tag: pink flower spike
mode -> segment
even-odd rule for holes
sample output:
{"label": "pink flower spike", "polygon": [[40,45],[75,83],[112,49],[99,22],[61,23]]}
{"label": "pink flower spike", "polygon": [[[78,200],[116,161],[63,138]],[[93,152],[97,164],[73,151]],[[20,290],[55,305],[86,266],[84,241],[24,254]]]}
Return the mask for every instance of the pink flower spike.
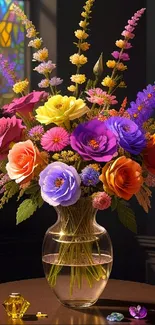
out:
{"label": "pink flower spike", "polygon": [[41,140],[41,144],[44,150],[55,152],[60,151],[68,145],[70,141],[69,133],[63,128],[61,127],[54,127],[50,129],[43,135]]}
{"label": "pink flower spike", "polygon": [[137,23],[133,20],[135,19],[130,19],[132,20],[128,20],[128,24],[131,25],[135,27],[137,26]]}
{"label": "pink flower spike", "polygon": [[120,52],[116,51],[115,51],[111,53],[114,58],[117,59],[119,58]]}
{"label": "pink flower spike", "polygon": [[125,49],[129,49],[133,47],[132,46],[130,42],[126,42],[124,47]]}
{"label": "pink flower spike", "polygon": [[122,35],[127,38],[132,39],[135,37],[135,34],[128,32],[130,31],[124,30],[121,35]]}
{"label": "pink flower spike", "polygon": [[130,32],[132,33],[135,29],[133,26],[129,25],[125,26],[125,29]]}
{"label": "pink flower spike", "polygon": [[124,61],[129,61],[130,59],[129,55],[127,53],[123,53],[120,55],[120,59]]}

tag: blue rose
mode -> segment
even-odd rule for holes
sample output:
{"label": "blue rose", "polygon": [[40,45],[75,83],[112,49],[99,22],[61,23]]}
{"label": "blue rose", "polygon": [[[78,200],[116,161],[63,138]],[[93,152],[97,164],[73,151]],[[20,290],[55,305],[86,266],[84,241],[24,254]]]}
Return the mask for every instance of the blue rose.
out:
{"label": "blue rose", "polygon": [[81,181],[80,177],[75,168],[64,163],[60,162],[55,162],[50,164],[40,173],[40,175],[39,184],[41,188],[41,194],[44,201],[53,206],[59,206],[57,205],[67,206],[72,205],[77,202],[81,195],[81,191],[80,186]]}
{"label": "blue rose", "polygon": [[145,136],[144,136],[143,132],[139,129],[138,125],[131,120],[127,118],[121,117],[116,117],[111,117],[110,118],[106,120],[105,124],[107,128],[113,132],[118,138],[118,139],[120,146],[128,152],[132,154],[137,155],[142,152],[146,144]]}

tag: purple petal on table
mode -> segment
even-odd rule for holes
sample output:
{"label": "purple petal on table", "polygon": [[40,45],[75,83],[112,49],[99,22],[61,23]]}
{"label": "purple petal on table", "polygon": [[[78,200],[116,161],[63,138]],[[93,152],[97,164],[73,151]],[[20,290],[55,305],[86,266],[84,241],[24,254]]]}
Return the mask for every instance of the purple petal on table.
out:
{"label": "purple petal on table", "polygon": [[141,307],[139,304],[137,307],[132,306],[129,308],[129,312],[131,316],[137,319],[142,319],[146,317],[147,315],[147,309],[145,307]]}

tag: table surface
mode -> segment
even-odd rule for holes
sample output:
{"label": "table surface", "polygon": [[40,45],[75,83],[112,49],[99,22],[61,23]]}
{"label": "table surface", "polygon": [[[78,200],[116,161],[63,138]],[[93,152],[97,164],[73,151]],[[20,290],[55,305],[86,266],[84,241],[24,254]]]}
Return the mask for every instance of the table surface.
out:
{"label": "table surface", "polygon": [[[42,279],[35,279],[4,283],[0,285],[0,324],[28,325],[32,324],[41,325],[45,324],[54,325],[70,325],[113,324],[150,325],[148,324],[155,325],[155,286],[139,283],[116,280],[109,280],[109,281],[103,293],[97,303],[93,306],[87,309],[77,310],[67,308],[61,305],[48,285],[45,279],[41,278]],[[2,305],[3,302],[11,292],[20,292],[31,304],[26,314],[26,319],[12,321],[7,315]],[[132,305],[137,306],[138,304],[145,305],[149,310],[147,319],[143,320],[136,320],[130,317],[127,309]],[[113,323],[106,321],[106,316],[114,311],[120,312],[124,314],[125,318],[122,322]],[[38,311],[48,314],[48,318],[34,320],[34,316]]]}

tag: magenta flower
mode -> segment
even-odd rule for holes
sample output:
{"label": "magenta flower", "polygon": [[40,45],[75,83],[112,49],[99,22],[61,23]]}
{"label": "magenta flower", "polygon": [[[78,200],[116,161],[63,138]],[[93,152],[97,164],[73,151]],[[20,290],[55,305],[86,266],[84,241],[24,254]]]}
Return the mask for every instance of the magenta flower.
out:
{"label": "magenta flower", "polygon": [[41,103],[39,102],[44,101],[47,99],[48,95],[49,94],[43,91],[33,91],[27,95],[20,98],[18,98],[14,99],[11,103],[4,106],[3,107],[2,109],[4,114],[13,115],[14,115],[18,112],[22,114],[23,115],[28,116],[30,112],[32,112],[36,104]]}
{"label": "magenta flower", "polygon": [[84,160],[92,160],[100,162],[106,162],[110,161],[113,157],[117,155],[117,138],[112,131],[108,130],[105,126],[104,123],[96,119],[95,119],[88,122],[80,124],[77,126],[71,135],[70,139],[71,143],[71,147],[81,155]]}
{"label": "magenta flower", "polygon": [[115,104],[117,104],[118,103],[116,99],[116,96],[110,95],[105,91],[104,91],[100,88],[94,88],[90,89],[85,93],[91,97],[87,97],[87,100],[92,103],[94,103],[100,105],[100,106],[105,104],[105,103],[110,105]]}
{"label": "magenta flower", "polygon": [[132,307],[132,305],[129,309],[129,311],[130,315],[136,319],[142,319],[146,317],[147,315],[147,309],[145,307],[141,307],[139,304],[137,307]]}
{"label": "magenta flower", "polygon": [[104,210],[110,207],[111,205],[111,197],[107,194],[104,192],[99,192],[95,194],[93,198],[93,207],[100,210]]}
{"label": "magenta flower", "polygon": [[2,117],[4,118],[0,118],[0,160],[2,160],[6,158],[10,149],[10,147],[11,143],[15,143],[20,141],[22,136],[22,131],[26,128],[22,125],[22,121],[14,116],[10,118],[8,117],[9,118]]}
{"label": "magenta flower", "polygon": [[69,134],[64,128],[60,127],[54,127],[49,130],[43,135],[41,140],[41,144],[44,150],[51,151],[55,152],[60,151],[64,148],[69,144]]}
{"label": "magenta flower", "polygon": [[130,60],[129,55],[126,53],[122,53],[122,55],[119,51],[115,51],[111,53],[112,55],[115,59],[119,59],[125,61],[126,61]]}

